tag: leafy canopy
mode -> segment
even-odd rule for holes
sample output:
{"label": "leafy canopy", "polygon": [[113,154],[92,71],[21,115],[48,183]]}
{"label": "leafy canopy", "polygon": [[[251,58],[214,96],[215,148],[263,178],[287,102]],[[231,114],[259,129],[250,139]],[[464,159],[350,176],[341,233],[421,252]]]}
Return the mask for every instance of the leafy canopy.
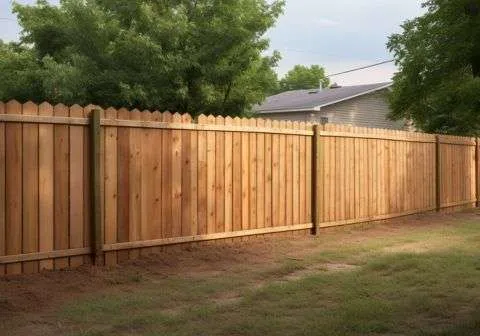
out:
{"label": "leafy canopy", "polygon": [[309,67],[301,65],[296,65],[293,69],[288,72],[279,82],[279,92],[291,91],[292,90],[309,89],[318,88],[321,82],[323,87],[327,87],[330,83],[329,79],[325,76],[325,72],[324,68],[317,65],[313,65]]}
{"label": "leafy canopy", "polygon": [[478,134],[480,122],[480,0],[428,0],[423,5],[427,10],[427,14],[402,24],[403,32],[390,37],[388,47],[394,54],[400,70],[395,76],[393,90],[391,97],[392,115],[395,119],[408,118],[413,120],[416,126],[426,131],[463,135]]}
{"label": "leafy canopy", "polygon": [[62,0],[59,6],[52,6],[45,0],[38,0],[34,6],[13,5],[23,31],[20,44],[0,44],[0,69],[2,76],[0,83],[0,100],[11,99],[86,104],[92,103],[105,106],[163,109],[189,112],[193,114],[206,113],[237,115],[249,110],[253,104],[261,102],[267,92],[273,91],[278,83],[274,69],[280,57],[276,51],[270,58],[261,54],[269,47],[264,35],[282,12],[285,0],[268,1],[264,0]]}

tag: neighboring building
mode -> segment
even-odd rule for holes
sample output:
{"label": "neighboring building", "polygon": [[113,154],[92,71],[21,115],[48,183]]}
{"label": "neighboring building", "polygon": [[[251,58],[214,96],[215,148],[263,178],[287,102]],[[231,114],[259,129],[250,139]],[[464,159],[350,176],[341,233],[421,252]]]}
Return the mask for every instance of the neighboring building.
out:
{"label": "neighboring building", "polygon": [[262,105],[256,106],[255,111],[263,118],[321,123],[345,124],[355,126],[402,130],[407,128],[405,121],[391,121],[387,117],[390,111],[387,95],[392,83],[378,83],[374,84],[351,86],[339,86],[335,84],[327,89],[300,90],[284,92],[267,98]]}

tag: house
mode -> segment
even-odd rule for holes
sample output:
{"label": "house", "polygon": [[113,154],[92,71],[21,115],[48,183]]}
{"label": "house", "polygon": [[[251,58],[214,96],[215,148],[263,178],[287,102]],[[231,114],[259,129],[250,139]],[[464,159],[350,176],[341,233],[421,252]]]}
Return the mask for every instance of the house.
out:
{"label": "house", "polygon": [[267,98],[263,104],[255,107],[255,111],[263,118],[282,120],[302,121],[320,123],[326,123],[345,124],[355,126],[402,130],[407,128],[405,121],[391,121],[387,117],[390,111],[387,94],[392,84],[390,81],[384,83],[350,86],[340,86],[335,84],[326,89],[295,90],[281,93]]}

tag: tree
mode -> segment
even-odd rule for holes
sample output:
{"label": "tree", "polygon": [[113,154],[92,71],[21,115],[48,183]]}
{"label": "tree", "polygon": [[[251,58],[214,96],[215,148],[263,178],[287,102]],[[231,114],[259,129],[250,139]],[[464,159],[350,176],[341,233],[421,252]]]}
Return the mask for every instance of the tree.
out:
{"label": "tree", "polygon": [[329,79],[325,76],[325,72],[324,68],[317,65],[313,65],[309,67],[301,65],[296,65],[293,69],[288,72],[279,82],[279,92],[291,91],[292,90],[309,89],[318,88],[321,82],[323,87],[327,87],[330,83]]}
{"label": "tree", "polygon": [[402,24],[403,32],[393,35],[389,38],[388,47],[394,54],[399,71],[394,77],[393,91],[391,97],[392,112],[391,116],[395,119],[406,118],[413,120],[416,126],[428,132],[468,135],[478,134],[480,123],[480,20],[479,12],[480,0],[429,0],[422,5],[428,10],[425,15]]}
{"label": "tree", "polygon": [[282,12],[285,1],[244,0],[63,0],[58,7],[50,5],[46,0],[38,0],[34,6],[14,5],[14,10],[23,29],[20,44],[1,45],[0,67],[3,77],[18,78],[18,81],[0,81],[0,100],[12,99],[85,104],[91,103],[106,106],[170,110],[189,112],[193,114],[206,113],[237,115],[249,110],[253,104],[260,103],[271,86],[275,86],[276,76],[273,69],[279,60],[278,52],[271,57],[261,56],[269,45],[264,35]]}

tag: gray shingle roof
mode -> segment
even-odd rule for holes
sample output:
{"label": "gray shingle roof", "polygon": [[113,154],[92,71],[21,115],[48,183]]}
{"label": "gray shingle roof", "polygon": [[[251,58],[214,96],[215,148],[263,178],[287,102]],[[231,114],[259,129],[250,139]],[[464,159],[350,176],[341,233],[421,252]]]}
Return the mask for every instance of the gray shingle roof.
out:
{"label": "gray shingle roof", "polygon": [[316,108],[320,108],[326,106],[367,94],[390,87],[393,83],[389,82],[385,82],[383,83],[369,84],[365,85],[347,86],[325,89],[321,91],[309,90],[300,90],[284,92],[273,96],[268,97],[264,103],[254,108],[257,113],[270,113],[292,111],[312,111]]}

